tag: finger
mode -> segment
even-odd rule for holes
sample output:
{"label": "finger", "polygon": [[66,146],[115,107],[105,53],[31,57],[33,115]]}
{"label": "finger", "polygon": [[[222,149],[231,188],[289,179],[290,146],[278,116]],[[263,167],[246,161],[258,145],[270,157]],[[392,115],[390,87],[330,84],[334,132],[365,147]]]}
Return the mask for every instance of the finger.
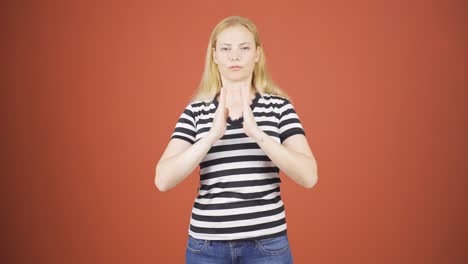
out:
{"label": "finger", "polygon": [[225,104],[227,100],[228,92],[229,92],[227,87],[223,87],[224,93],[223,98],[224,96],[224,102]]}
{"label": "finger", "polygon": [[227,120],[229,116],[229,110],[227,107],[223,109],[226,111],[224,111],[225,115],[224,117],[226,121]]}
{"label": "finger", "polygon": [[244,109],[247,109],[249,106],[249,101],[250,93],[249,95],[248,85],[246,84],[245,83],[241,89],[241,96],[242,102]]}
{"label": "finger", "polygon": [[243,106],[245,106],[245,94],[244,87],[243,84],[240,88],[241,101]]}
{"label": "finger", "polygon": [[219,102],[219,106],[223,109],[224,109],[225,103],[225,88],[223,87],[221,87],[220,91]]}

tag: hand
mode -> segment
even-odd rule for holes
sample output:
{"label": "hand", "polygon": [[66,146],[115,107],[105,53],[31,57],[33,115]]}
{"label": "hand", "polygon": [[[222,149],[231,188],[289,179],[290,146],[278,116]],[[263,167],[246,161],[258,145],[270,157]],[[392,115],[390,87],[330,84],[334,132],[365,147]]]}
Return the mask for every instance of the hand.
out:
{"label": "hand", "polygon": [[250,106],[250,87],[251,89],[250,83],[244,83],[240,90],[241,90],[242,107],[243,111],[242,110],[243,116],[243,126],[245,134],[256,141],[260,138],[260,134],[263,132],[258,126],[254,117],[252,110]]}
{"label": "hand", "polygon": [[225,133],[227,126],[227,119],[229,115],[229,111],[227,107],[226,109],[225,103],[226,99],[226,88],[222,87],[221,87],[220,91],[220,95],[219,102],[217,109],[214,114],[212,126],[208,134],[213,138],[213,143],[220,139]]}

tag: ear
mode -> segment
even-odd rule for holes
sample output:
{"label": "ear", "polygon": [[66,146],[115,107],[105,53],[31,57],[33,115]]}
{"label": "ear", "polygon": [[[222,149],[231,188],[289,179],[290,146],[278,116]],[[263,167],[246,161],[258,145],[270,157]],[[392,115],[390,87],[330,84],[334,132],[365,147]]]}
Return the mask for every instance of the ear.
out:
{"label": "ear", "polygon": [[212,48],[212,54],[213,60],[215,64],[218,64],[216,51],[215,48]]}

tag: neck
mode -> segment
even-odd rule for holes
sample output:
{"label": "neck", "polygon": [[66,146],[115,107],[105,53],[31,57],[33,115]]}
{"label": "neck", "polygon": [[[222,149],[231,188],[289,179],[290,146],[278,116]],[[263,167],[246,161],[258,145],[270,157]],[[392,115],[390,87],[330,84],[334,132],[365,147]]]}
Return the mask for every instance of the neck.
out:
{"label": "neck", "polygon": [[[252,77],[243,80],[235,81],[230,80],[226,79],[222,76],[221,75],[222,82],[222,86],[226,88],[227,96],[227,97],[231,97],[240,98],[241,96],[241,87],[244,85],[242,84],[249,83],[249,85],[252,81]],[[251,85],[250,84],[249,95],[255,95],[255,88]]]}

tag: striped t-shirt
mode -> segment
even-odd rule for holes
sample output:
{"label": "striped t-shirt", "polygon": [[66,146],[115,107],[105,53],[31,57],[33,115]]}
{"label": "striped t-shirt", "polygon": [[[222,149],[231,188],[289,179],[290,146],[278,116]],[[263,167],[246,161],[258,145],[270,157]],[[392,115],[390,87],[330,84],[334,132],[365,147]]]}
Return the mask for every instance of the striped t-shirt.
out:
{"label": "striped t-shirt", "polygon": [[[200,183],[198,189],[198,195],[195,199],[190,220],[189,235],[195,238],[210,240],[245,240],[267,238],[286,234],[287,229],[284,206],[280,194],[280,185],[279,168],[272,162],[255,141],[245,134],[243,128],[243,117],[233,120],[228,116],[227,123],[227,128],[224,136],[214,143],[206,155],[200,163]],[[266,93],[262,95],[258,91],[250,106],[258,126],[278,143],[282,143],[285,139],[295,134],[305,134],[301,123],[293,106],[286,98]],[[218,105],[216,95],[207,106],[202,100],[189,103],[181,114],[171,137],[181,139],[193,144],[206,135],[212,126],[213,117]]]}

